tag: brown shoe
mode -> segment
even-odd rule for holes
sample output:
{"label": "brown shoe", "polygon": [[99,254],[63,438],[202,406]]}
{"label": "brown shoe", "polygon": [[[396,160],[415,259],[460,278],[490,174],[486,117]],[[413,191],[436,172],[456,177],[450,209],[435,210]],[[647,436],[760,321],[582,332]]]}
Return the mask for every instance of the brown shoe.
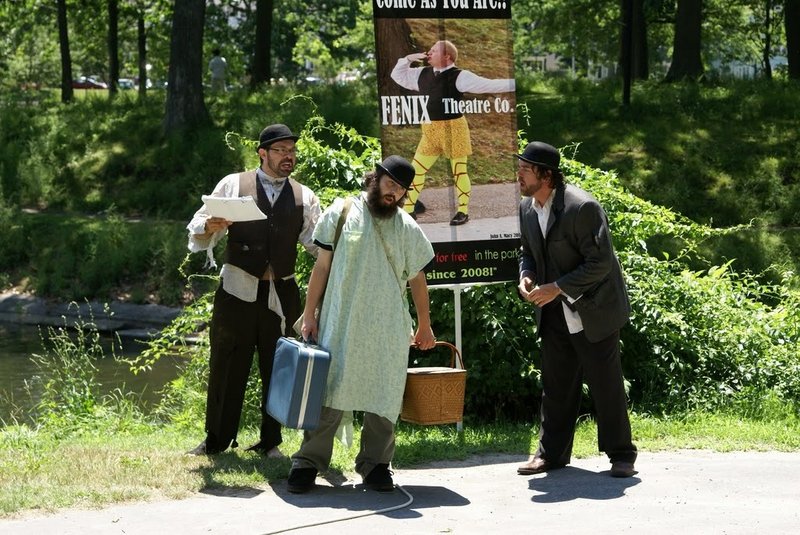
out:
{"label": "brown shoe", "polygon": [[628,462],[618,461],[612,463],[610,474],[612,477],[623,478],[630,477],[636,474],[637,472],[634,467],[634,463]]}
{"label": "brown shoe", "polygon": [[562,465],[556,465],[547,461],[540,457],[532,456],[528,462],[518,467],[517,472],[520,475],[532,475],[547,472],[564,466]]}

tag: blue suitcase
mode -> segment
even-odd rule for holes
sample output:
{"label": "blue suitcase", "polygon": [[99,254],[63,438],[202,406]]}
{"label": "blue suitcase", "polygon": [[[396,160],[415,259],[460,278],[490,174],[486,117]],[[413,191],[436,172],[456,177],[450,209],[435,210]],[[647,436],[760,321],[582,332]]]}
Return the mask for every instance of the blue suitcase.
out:
{"label": "blue suitcase", "polygon": [[330,354],[323,348],[291,338],[281,337],[278,341],[274,357],[274,363],[269,388],[266,410],[269,414],[284,426],[297,429],[312,430],[318,426],[330,362]]}

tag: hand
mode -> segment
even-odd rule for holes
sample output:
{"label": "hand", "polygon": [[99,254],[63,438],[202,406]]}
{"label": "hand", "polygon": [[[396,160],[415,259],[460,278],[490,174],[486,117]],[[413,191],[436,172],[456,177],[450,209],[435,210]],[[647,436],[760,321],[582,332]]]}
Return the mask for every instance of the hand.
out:
{"label": "hand", "polygon": [[227,229],[232,223],[232,222],[223,218],[217,217],[209,217],[205,223],[204,229],[206,233],[212,234],[221,230]]}
{"label": "hand", "polygon": [[416,331],[414,338],[414,344],[418,346],[418,348],[422,350],[427,350],[435,347],[436,339],[432,330],[429,326],[428,328],[421,328]]}
{"label": "hand", "polygon": [[528,300],[536,305],[536,306],[541,307],[551,302],[559,296],[561,292],[558,286],[554,283],[550,283],[534,287],[530,292]]}
{"label": "hand", "polygon": [[427,58],[427,54],[423,53],[411,53],[413,54],[408,54],[405,58],[410,62],[421,61],[425,60]]}
{"label": "hand", "polygon": [[318,341],[318,323],[316,319],[312,313],[310,318],[304,314],[303,321],[301,329],[301,335],[304,340],[309,341]]}
{"label": "hand", "polygon": [[523,299],[532,303],[532,299],[530,293],[534,287],[534,282],[530,277],[524,276],[520,281],[518,288],[519,292]]}

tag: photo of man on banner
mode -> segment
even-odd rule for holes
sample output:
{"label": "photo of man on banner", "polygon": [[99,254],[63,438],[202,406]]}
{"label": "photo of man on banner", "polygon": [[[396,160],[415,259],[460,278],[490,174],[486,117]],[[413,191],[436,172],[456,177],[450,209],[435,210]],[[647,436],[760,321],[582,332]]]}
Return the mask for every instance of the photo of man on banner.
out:
{"label": "photo of man on banner", "polygon": [[[405,209],[416,219],[415,205],[424,184],[427,172],[442,154],[449,159],[459,208],[449,223],[454,226],[466,223],[469,219],[468,211],[471,189],[471,184],[468,173],[467,161],[472,152],[470,132],[464,111],[471,108],[476,111],[489,107],[478,103],[464,105],[466,93],[478,94],[514,92],[515,79],[502,79],[490,80],[479,76],[470,71],[458,68],[455,64],[458,57],[458,48],[450,40],[439,40],[425,53],[412,53],[399,59],[391,74],[392,79],[400,86],[427,96],[426,109],[429,121],[421,124],[422,136],[416,150],[413,161],[415,176]],[[413,67],[418,61],[422,66]]]}
{"label": "photo of man on banner", "polygon": [[415,170],[415,177],[404,208],[419,224],[437,252],[434,268],[428,272],[428,284],[513,280],[519,239],[519,225],[515,207],[520,199],[513,162],[516,152],[516,109],[514,68],[509,5],[503,10],[474,8],[466,9],[382,9],[374,3],[376,50],[382,152],[402,155],[411,161]]}

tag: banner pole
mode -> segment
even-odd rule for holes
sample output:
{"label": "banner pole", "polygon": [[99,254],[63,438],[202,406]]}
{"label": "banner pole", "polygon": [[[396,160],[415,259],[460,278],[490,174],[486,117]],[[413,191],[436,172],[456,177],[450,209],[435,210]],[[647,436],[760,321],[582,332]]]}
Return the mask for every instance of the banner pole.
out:
{"label": "banner pole", "polygon": [[[455,344],[462,356],[464,356],[462,348],[461,309],[461,285],[454,285],[453,288],[454,295],[455,337]],[[455,424],[459,433],[463,431],[463,421],[459,421]],[[457,361],[455,366],[458,366]]]}

